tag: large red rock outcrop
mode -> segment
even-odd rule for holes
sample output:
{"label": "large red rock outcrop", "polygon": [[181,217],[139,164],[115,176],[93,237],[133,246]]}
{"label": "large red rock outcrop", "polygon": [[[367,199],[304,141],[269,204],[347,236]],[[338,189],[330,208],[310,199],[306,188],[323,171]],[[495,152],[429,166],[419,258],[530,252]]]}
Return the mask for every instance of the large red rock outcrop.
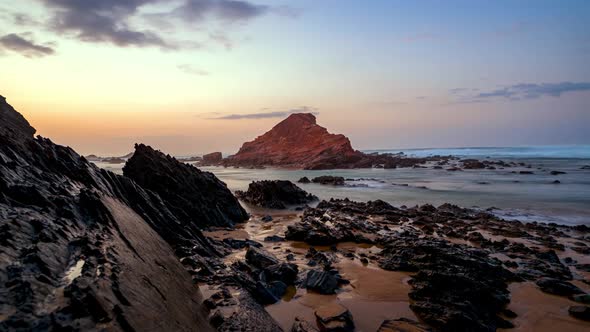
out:
{"label": "large red rock outcrop", "polygon": [[364,154],[353,149],[349,139],[343,135],[329,133],[327,129],[317,124],[315,116],[309,113],[297,113],[291,115],[263,135],[250,142],[245,142],[236,155],[226,158],[226,164],[240,166],[260,166],[264,165],[294,168],[319,169],[324,168],[337,168],[337,166],[348,165],[356,162],[363,158]]}

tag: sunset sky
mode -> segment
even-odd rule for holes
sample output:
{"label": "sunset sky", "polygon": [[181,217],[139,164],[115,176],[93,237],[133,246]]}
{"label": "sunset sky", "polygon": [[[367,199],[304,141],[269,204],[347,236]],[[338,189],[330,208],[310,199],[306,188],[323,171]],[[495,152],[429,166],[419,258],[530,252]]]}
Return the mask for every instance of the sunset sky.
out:
{"label": "sunset sky", "polygon": [[234,153],[244,141],[253,139],[292,112],[317,112],[319,123],[333,132],[347,134],[356,149],[431,147],[536,145],[549,144],[590,144],[590,1],[549,0],[432,1],[260,0],[0,0],[0,93],[44,135],[83,154],[117,155],[129,152],[135,142],[148,143],[171,154],[184,155],[218,151]]}

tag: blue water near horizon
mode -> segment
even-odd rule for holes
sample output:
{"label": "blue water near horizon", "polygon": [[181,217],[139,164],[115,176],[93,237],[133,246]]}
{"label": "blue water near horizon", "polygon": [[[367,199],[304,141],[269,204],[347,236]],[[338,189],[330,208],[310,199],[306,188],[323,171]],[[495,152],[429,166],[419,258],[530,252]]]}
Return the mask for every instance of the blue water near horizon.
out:
{"label": "blue water near horizon", "polygon": [[543,145],[539,146],[494,147],[460,147],[438,148],[377,149],[362,150],[366,153],[399,153],[401,152],[408,156],[423,157],[438,155],[449,155],[461,157],[484,158],[490,157],[495,159],[499,158],[512,159],[535,159],[539,158],[546,159],[590,159],[590,145]]}

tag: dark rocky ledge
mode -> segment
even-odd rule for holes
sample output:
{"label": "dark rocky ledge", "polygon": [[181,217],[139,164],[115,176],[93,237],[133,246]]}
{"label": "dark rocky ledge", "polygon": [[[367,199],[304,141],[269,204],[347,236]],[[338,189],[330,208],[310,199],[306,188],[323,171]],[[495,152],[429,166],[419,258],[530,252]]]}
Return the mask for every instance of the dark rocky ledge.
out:
{"label": "dark rocky ledge", "polygon": [[[219,259],[228,249],[205,238],[199,229],[200,225],[230,224],[244,220],[245,214],[225,186],[211,175],[186,168],[174,160],[143,146],[136,160],[144,158],[146,169],[132,164],[127,171],[151,188],[146,188],[131,179],[98,168],[69,148],[57,145],[44,138],[32,138],[36,130],[1,97],[0,106],[0,281],[1,288],[0,307],[1,316],[0,331],[104,330],[119,331],[165,330],[170,331],[213,331],[200,291],[193,283],[195,270],[204,271],[224,268]],[[277,325],[263,309],[254,303],[249,292],[243,292],[236,304],[244,314],[233,317],[232,326],[252,329],[252,321],[261,331],[277,331]],[[193,198],[198,197],[198,186],[204,185],[210,196],[196,201],[208,214],[197,214],[183,210],[183,201],[147,179],[149,171],[164,184],[176,184]]]}
{"label": "dark rocky ledge", "polygon": [[250,183],[247,191],[237,191],[235,196],[252,205],[275,209],[285,209],[290,205],[303,205],[314,201],[318,199],[316,196],[308,193],[291,182],[282,180],[266,180],[262,181],[257,181]]}
{"label": "dark rocky ledge", "polygon": [[155,192],[163,199],[170,209],[183,223],[186,227],[199,228],[210,226],[229,226],[246,221],[249,217],[227,186],[210,172],[204,172],[191,165],[179,162],[174,158],[143,144],[136,144],[134,154],[127,162],[123,168],[123,174],[143,187]]}
{"label": "dark rocky ledge", "polygon": [[[414,273],[410,282],[412,289],[409,295],[412,300],[410,307],[419,318],[438,331],[493,331],[499,328],[508,328],[513,326],[507,318],[515,315],[505,307],[511,302],[507,284],[514,282],[534,281],[541,291],[561,296],[568,296],[582,303],[589,296],[568,281],[575,278],[567,264],[582,271],[587,268],[569,257],[563,260],[557,256],[556,251],[564,252],[566,244],[572,250],[582,252],[588,247],[590,229],[585,226],[572,227],[538,223],[523,223],[516,221],[506,221],[486,212],[462,208],[449,204],[444,204],[438,207],[427,204],[410,208],[402,207],[398,208],[379,200],[365,203],[334,199],[320,202],[317,207],[305,209],[300,221],[288,227],[284,239],[305,242],[311,245],[330,246],[343,242],[376,244],[383,248],[379,255],[362,258],[377,261],[380,267],[387,270],[406,271]],[[492,254],[501,254],[502,260]],[[578,318],[584,315],[571,314]],[[496,236],[503,240],[493,240]],[[584,310],[576,309],[574,313]]]}

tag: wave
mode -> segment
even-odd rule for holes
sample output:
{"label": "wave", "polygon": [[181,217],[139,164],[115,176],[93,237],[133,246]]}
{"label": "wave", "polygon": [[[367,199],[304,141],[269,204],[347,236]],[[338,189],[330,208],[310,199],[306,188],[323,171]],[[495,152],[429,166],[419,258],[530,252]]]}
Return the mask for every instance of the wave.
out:
{"label": "wave", "polygon": [[510,158],[524,158],[528,159],[533,158],[566,159],[590,159],[590,145],[565,145],[557,146],[554,145],[550,146],[531,146],[509,147],[468,147],[446,148],[426,148],[404,149],[389,149],[367,150],[363,152],[370,153],[374,152],[385,153],[398,153],[402,152],[408,156],[423,157],[438,155],[450,155],[462,157],[479,157]]}

